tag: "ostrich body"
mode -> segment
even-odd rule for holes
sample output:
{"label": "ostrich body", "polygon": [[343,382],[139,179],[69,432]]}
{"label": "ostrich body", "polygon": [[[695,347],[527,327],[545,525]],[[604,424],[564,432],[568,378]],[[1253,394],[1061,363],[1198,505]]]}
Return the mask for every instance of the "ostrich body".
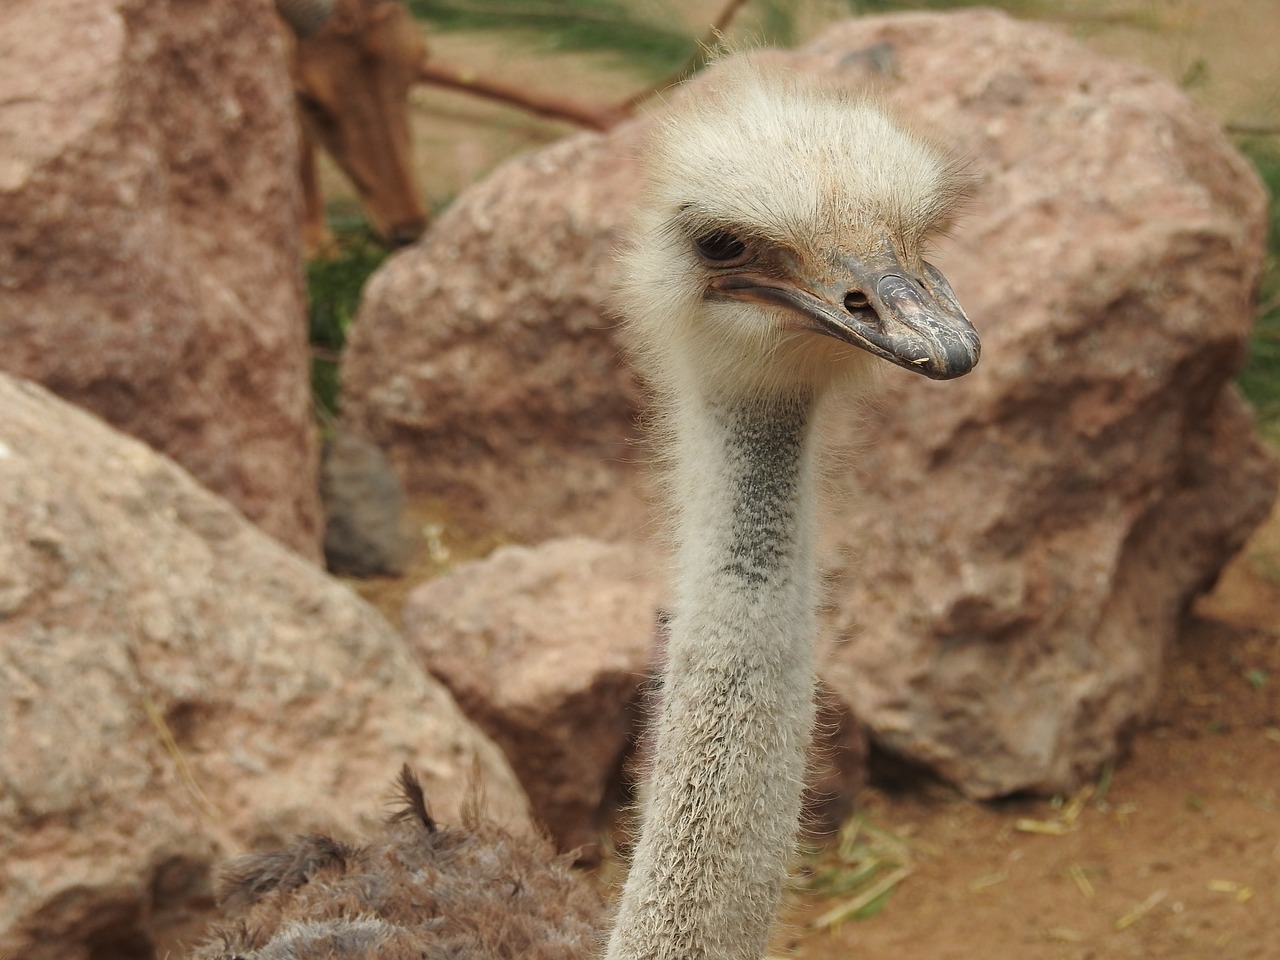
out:
{"label": "ostrich body", "polygon": [[[689,93],[658,121],[645,165],[648,185],[623,262],[619,301],[639,365],[654,388],[668,445],[676,550],[673,615],[640,835],[605,954],[606,960],[758,960],[764,953],[796,836],[813,708],[816,591],[814,561],[815,410],[836,393],[865,394],[882,359],[938,380],[965,374],[978,359],[978,339],[942,275],[920,258],[926,242],[952,214],[965,183],[951,159],[895,126],[874,106],[811,79],[786,74],[755,57],[720,63],[699,93]],[[254,908],[308,886],[306,840],[291,857],[241,868],[231,898]],[[433,905],[417,912],[422,956],[524,957],[528,946],[476,939],[476,949],[439,953],[432,941],[439,929],[467,924],[431,892],[394,889],[398,909],[416,897]],[[539,875],[496,856],[488,863],[493,894],[507,899],[474,922],[529,909]],[[201,957],[371,957],[376,954],[335,950],[337,933],[322,925],[323,949],[271,953],[271,925],[257,920],[255,940]],[[370,924],[388,913],[371,894],[371,856],[361,855],[348,914]],[[581,936],[559,938],[560,957],[585,957]],[[285,932],[304,922],[285,905],[270,911]],[[414,843],[438,846],[423,807]],[[351,942],[371,943],[383,935],[372,926]],[[415,882],[431,884],[431,870],[414,869]],[[580,927],[584,914],[577,909],[563,922]]]}

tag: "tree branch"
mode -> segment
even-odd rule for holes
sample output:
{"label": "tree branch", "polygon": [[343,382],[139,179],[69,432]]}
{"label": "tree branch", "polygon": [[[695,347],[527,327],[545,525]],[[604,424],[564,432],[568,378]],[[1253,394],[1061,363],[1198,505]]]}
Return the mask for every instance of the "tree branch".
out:
{"label": "tree branch", "polygon": [[630,111],[621,107],[586,103],[581,101],[533,92],[507,84],[477,77],[469,72],[428,60],[419,65],[419,80],[428,84],[464,92],[519,108],[533,114],[600,131],[607,130],[630,115]]}
{"label": "tree branch", "polygon": [[1280,136],[1280,125],[1271,125],[1259,123],[1233,122],[1227,122],[1225,126],[1226,131],[1234,135],[1247,136],[1265,136],[1269,137]]}
{"label": "tree branch", "polygon": [[644,101],[695,73],[705,65],[713,48],[747,0],[728,0],[698,45],[696,51],[680,69],[660,82],[650,85],[617,105],[601,105],[531,91],[488,79],[427,59],[419,65],[418,81],[431,85],[464,92],[519,108],[536,115],[599,131],[607,130],[634,115],[635,108]]}

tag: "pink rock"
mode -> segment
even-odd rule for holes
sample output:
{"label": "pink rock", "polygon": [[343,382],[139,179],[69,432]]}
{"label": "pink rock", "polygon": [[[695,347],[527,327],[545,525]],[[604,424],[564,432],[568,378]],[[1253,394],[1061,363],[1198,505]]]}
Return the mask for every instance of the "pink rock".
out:
{"label": "pink rock", "polygon": [[610,135],[584,134],[506,163],[491,177],[461,194],[418,244],[392,257],[369,282],[341,364],[344,418],[383,447],[410,489],[441,499],[460,524],[528,543],[575,531],[627,533],[643,522],[646,506],[619,477],[638,456],[632,420],[641,396],[621,356],[616,320],[604,305],[615,273],[612,255],[638,186],[634,163],[641,127],[632,122]]}
{"label": "pink rock", "polygon": [[0,368],[37,381],[169,455],[275,536],[310,559],[319,559],[321,530],[300,253],[296,122],[280,33],[269,4],[247,0],[177,5],[149,0],[8,0],[0,10],[5,52],[0,64],[0,317]]}
{"label": "pink rock", "polygon": [[211,907],[211,877],[220,860],[257,842],[279,844],[312,829],[354,829],[356,812],[377,810],[391,776],[407,761],[420,773],[436,817],[452,823],[476,784],[499,821],[527,825],[527,800],[498,748],[465,719],[445,688],[418,668],[397,632],[349,590],[263,533],[169,460],[32,383],[0,376],[0,694],[0,955],[29,960],[178,954],[178,942]]}
{"label": "pink rock", "polygon": [[502,547],[484,560],[470,562],[416,588],[405,605],[404,635],[422,663],[450,689],[464,711],[502,747],[528,793],[534,812],[564,851],[580,848],[583,860],[597,856],[604,801],[619,772],[632,729],[629,707],[648,671],[652,650],[653,620],[663,578],[654,579],[655,557],[636,547],[572,537],[533,547]]}

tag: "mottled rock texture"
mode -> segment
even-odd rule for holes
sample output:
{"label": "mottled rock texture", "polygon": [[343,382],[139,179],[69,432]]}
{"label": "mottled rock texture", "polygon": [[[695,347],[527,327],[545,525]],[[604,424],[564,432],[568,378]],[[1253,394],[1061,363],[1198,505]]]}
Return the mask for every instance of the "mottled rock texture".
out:
{"label": "mottled rock texture", "polygon": [[404,635],[421,662],[450,688],[463,710],[502,747],[528,792],[534,812],[563,850],[579,849],[585,860],[595,857],[611,782],[617,778],[633,727],[630,706],[650,669],[653,653],[654,619],[663,579],[652,555],[632,545],[614,545],[574,536],[533,547],[505,547],[414,589],[404,609]]}
{"label": "mottled rock texture", "polygon": [[356,814],[377,809],[392,774],[406,761],[419,771],[437,817],[454,823],[476,780],[500,822],[527,824],[527,799],[497,747],[466,720],[444,687],[417,667],[399,635],[357,596],[260,531],[172,462],[32,383],[0,375],[0,740],[0,956],[40,960],[177,954],[175,938],[211,907],[211,876],[219,860],[252,844],[287,842],[296,832],[333,827],[352,829]]}
{"label": "mottled rock texture", "polygon": [[641,521],[645,507],[619,478],[640,454],[634,442],[642,433],[630,425],[641,396],[619,349],[617,323],[604,306],[614,277],[613,253],[639,186],[634,162],[643,127],[631,122],[607,137],[588,133],[505,163],[493,176],[461,194],[419,244],[393,258],[370,280],[342,362],[343,416],[385,449],[410,490],[439,498],[464,525],[528,542],[587,528],[625,534]]}
{"label": "mottled rock texture", "polygon": [[198,479],[303,556],[319,560],[321,528],[300,258],[296,120],[280,34],[269,3],[248,0],[190,4],[143,0],[9,0],[0,7],[0,308],[0,369],[35,380],[178,460]]}
{"label": "mottled rock texture", "polygon": [[[831,585],[826,678],[886,749],[932,768],[976,797],[1069,787],[1109,758],[1154,702],[1164,650],[1187,606],[1216,576],[1272,502],[1277,468],[1256,439],[1249,412],[1229,382],[1243,358],[1263,251],[1265,194],[1248,163],[1178,89],[1143,69],[1094,54],[1057,31],[986,11],[849,20],[784,60],[857,87],[869,82],[906,116],[972,158],[979,182],[970,212],[936,256],[984,336],[979,370],[959,383],[935,384],[896,369],[884,371],[885,397],[868,411],[829,410],[834,445],[857,448],[859,465],[831,470],[823,572]],[[510,163],[458,200],[419,247],[393,259],[373,281],[343,372],[351,418],[385,446],[414,489],[438,495],[485,528],[531,539],[577,531],[617,537],[647,535],[645,504],[631,492],[641,405],[605,300],[614,271],[612,249],[635,197],[637,123],[606,136],[583,135]]]}

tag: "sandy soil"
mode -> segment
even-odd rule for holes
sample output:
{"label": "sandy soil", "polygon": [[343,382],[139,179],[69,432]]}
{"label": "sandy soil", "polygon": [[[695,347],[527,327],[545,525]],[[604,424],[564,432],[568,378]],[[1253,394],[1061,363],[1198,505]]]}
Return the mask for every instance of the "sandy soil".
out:
{"label": "sandy soil", "polygon": [[[1154,718],[1108,774],[1075,797],[976,805],[937,785],[877,786],[861,797],[862,819],[848,828],[843,846],[806,860],[775,947],[776,955],[818,960],[863,956],[940,960],[1017,957],[1021,960],[1120,960],[1154,958],[1233,960],[1280,958],[1280,517],[1278,511],[1195,611],[1169,655],[1162,698]],[[1274,0],[1080,2],[1056,5],[1059,22],[1101,50],[1142,60],[1182,83],[1223,121],[1276,126],[1280,118],[1280,10]],[[416,100],[421,175],[437,205],[512,152],[550,141],[568,129],[460,96],[424,89]],[[547,59],[516,55],[492,38],[452,36],[434,42],[442,61],[472,64],[478,72],[559,92],[618,99],[644,82],[597,58]],[[394,620],[408,583],[370,591]],[[853,914],[862,902],[866,918],[822,922],[833,910]],[[719,3],[695,3],[689,15],[718,8]]]}

